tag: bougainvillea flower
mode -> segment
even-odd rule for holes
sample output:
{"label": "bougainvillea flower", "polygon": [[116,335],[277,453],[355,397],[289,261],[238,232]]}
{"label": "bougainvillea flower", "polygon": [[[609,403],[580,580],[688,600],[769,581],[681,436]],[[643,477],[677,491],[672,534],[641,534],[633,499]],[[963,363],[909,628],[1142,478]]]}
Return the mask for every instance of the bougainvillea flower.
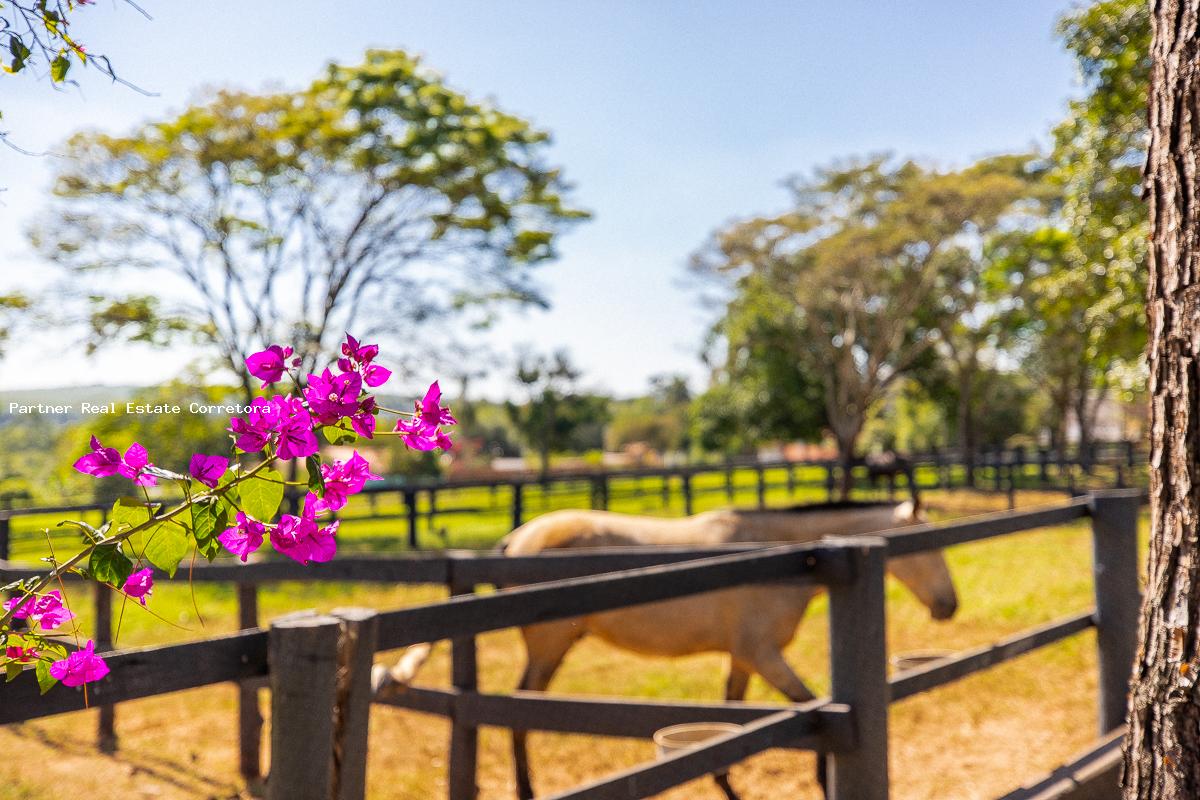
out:
{"label": "bougainvillea flower", "polygon": [[152,594],[154,581],[152,568],[145,568],[134,572],[127,578],[122,588],[123,592],[128,596],[138,600],[144,607],[147,602],[147,598]]}
{"label": "bougainvillea flower", "polygon": [[314,519],[321,502],[314,493],[309,492],[306,497],[301,517],[284,514],[270,534],[271,545],[280,553],[302,564],[314,562],[321,563],[330,561],[336,553],[336,533],[340,523],[336,521],[325,527],[320,527]]}
{"label": "bougainvillea flower", "polygon": [[50,674],[62,682],[64,686],[73,687],[100,680],[108,674],[109,668],[103,659],[94,653],[95,641],[89,640],[83,649],[70,653],[66,659],[54,662],[50,667]]}
{"label": "bougainvillea flower", "polygon": [[140,444],[134,441],[123,456],[123,463],[118,468],[118,473],[127,478],[131,479],[135,485],[144,486],[153,486],[157,485],[156,477],[143,471],[147,467],[155,466],[149,462],[147,450]]}
{"label": "bougainvillea flower", "polygon": [[347,332],[346,340],[341,346],[341,352],[344,357],[338,360],[338,366],[343,372],[353,371],[356,366],[370,364],[378,354],[379,348],[377,344],[369,345],[360,344],[356,338]]}
{"label": "bougainvillea flower", "polygon": [[74,464],[74,468],[79,472],[99,477],[115,476],[122,465],[122,460],[118,451],[114,448],[103,446],[94,434],[90,439],[91,452],[78,459]]}
{"label": "bougainvillea flower", "polygon": [[263,542],[266,529],[263,524],[239,511],[236,516],[236,525],[225,530],[216,537],[221,545],[232,554],[240,558],[241,562],[246,562],[248,555],[258,550]]}
{"label": "bougainvillea flower", "polygon": [[5,648],[5,655],[10,661],[14,661],[20,663],[28,663],[36,659],[40,654],[36,648],[10,645]]}
{"label": "bougainvillea flower", "polygon": [[280,380],[287,369],[287,359],[291,357],[293,350],[289,347],[282,347],[278,345],[271,345],[266,350],[255,353],[246,358],[246,366],[251,375],[262,380],[262,388]]}
{"label": "bougainvillea flower", "polygon": [[304,394],[313,413],[321,424],[329,425],[335,423],[342,418],[354,415],[359,409],[358,399],[362,386],[362,378],[356,372],[348,372],[335,376],[329,369],[325,369],[321,375],[309,375]]}
{"label": "bougainvillea flower", "polygon": [[428,389],[422,401],[416,404],[416,418],[430,433],[440,425],[452,425],[458,422],[452,415],[449,408],[440,405],[441,393],[438,381],[434,381]]}
{"label": "bougainvillea flower", "polygon": [[350,495],[360,492],[368,480],[380,480],[379,476],[372,474],[368,461],[355,451],[350,459],[344,462],[336,461],[331,464],[322,464],[321,469],[324,485],[324,496],[320,499],[314,499],[313,507],[315,514],[326,510],[337,511],[345,506]]}
{"label": "bougainvillea flower", "polygon": [[229,430],[237,437],[235,444],[237,448],[245,452],[257,452],[267,447],[271,436],[275,431],[278,423],[278,409],[276,405],[264,398],[254,398],[245,418],[239,417],[232,418]]}
{"label": "bougainvillea flower", "polygon": [[379,348],[377,344],[363,345],[347,332],[346,340],[341,346],[341,351],[344,357],[338,359],[337,364],[339,369],[344,373],[356,372],[360,374],[364,384],[369,387],[378,387],[387,382],[391,375],[391,371],[379,365],[371,363],[378,354]]}
{"label": "bougainvillea flower", "polygon": [[221,456],[211,456],[200,453],[196,453],[190,458],[189,469],[191,476],[201,483],[211,488],[215,488],[228,467],[231,460]]}
{"label": "bougainvillea flower", "polygon": [[373,439],[376,428],[376,402],[374,397],[368,395],[360,402],[357,413],[350,418],[352,428],[356,433],[364,438]]}
{"label": "bougainvillea flower", "polygon": [[39,626],[44,630],[53,629],[74,618],[74,614],[62,604],[61,596],[58,590],[53,590],[44,595],[32,597],[14,597],[5,602],[5,609],[13,612],[12,619],[28,619],[31,625]]}
{"label": "bougainvillea flower", "polygon": [[361,372],[365,384],[372,388],[381,386],[390,379],[392,372],[380,365],[375,364],[363,365]]}
{"label": "bougainvillea flower", "polygon": [[314,433],[312,417],[299,398],[287,396],[277,396],[271,400],[275,406],[277,415],[278,445],[277,454],[281,459],[303,458],[318,452],[319,443]]}
{"label": "bougainvillea flower", "polygon": [[399,419],[394,430],[399,434],[407,446],[411,449],[421,451],[430,451],[436,448],[437,446],[431,431],[427,428],[417,419],[408,420]]}

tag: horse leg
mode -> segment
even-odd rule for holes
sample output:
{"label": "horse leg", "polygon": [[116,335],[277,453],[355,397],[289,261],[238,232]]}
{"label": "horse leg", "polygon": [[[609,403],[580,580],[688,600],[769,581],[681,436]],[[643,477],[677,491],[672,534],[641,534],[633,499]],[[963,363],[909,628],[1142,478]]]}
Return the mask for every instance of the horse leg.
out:
{"label": "horse leg", "polygon": [[725,688],[725,701],[730,702],[739,702],[744,700],[751,674],[736,661],[731,659],[730,669]]}
{"label": "horse leg", "polygon": [[[807,702],[816,698],[807,686],[795,673],[787,663],[780,651],[773,649],[764,649],[755,654],[753,661],[755,670],[774,687],[795,703]],[[826,754],[821,750],[816,751],[816,777],[823,795],[827,795],[827,771]]]}
{"label": "horse leg", "polygon": [[[576,622],[565,621],[525,627],[522,631],[527,651],[527,664],[518,689],[529,691],[544,691],[570,648],[583,632]],[[533,800],[534,796],[530,774],[527,749],[527,730],[513,728],[512,741],[517,792],[519,800]]]}
{"label": "horse leg", "polygon": [[[736,660],[731,658],[730,669],[725,688],[725,702],[739,702],[744,700],[751,673],[740,665]],[[741,800],[731,785],[727,771],[712,776],[717,786],[724,794],[727,800]]]}

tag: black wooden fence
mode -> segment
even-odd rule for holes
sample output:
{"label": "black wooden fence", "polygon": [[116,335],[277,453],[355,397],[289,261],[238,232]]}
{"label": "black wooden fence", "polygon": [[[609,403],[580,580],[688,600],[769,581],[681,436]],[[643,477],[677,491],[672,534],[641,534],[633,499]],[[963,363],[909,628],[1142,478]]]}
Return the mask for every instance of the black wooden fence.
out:
{"label": "black wooden fence", "polygon": [[[399,558],[341,559],[315,569],[287,562],[196,567],[191,578],[253,586],[272,580],[348,580],[446,584],[455,596],[443,602],[386,612],[355,609],[276,620],[272,625],[195,643],[121,651],[108,655],[111,674],[89,689],[92,704],[104,705],[227,681],[253,688],[267,678],[272,691],[272,777],[267,783],[268,798],[363,798],[365,786],[367,723],[371,701],[442,715],[451,719],[450,798],[474,798],[478,726],[486,725],[644,738],[665,725],[694,721],[728,721],[743,724],[742,730],[685,752],[555,796],[560,800],[646,797],[774,747],[788,746],[827,752],[832,800],[871,800],[888,797],[887,703],[940,686],[1090,628],[1098,629],[1100,735],[1122,725],[1138,608],[1136,529],[1140,491],[1098,492],[1055,507],[994,514],[949,524],[910,527],[872,536],[784,546],[741,546],[704,550],[645,548],[518,557],[459,552]],[[481,694],[476,684],[476,635],[492,630],[582,615],[749,583],[782,579],[810,582],[829,587],[832,691],[828,698],[797,706],[676,703],[549,697],[537,693]],[[1067,522],[1092,517],[1096,607],[888,679],[885,638],[884,571],[886,557],[946,547]],[[452,640],[453,687],[375,696],[369,684],[373,652],[441,639]],[[22,679],[0,688],[0,725],[80,709],[81,693],[60,687],[40,698],[34,681]],[[257,778],[259,729],[243,724],[242,771],[253,761],[251,779]],[[474,596],[475,586],[487,583],[531,585]],[[4,581],[32,572],[0,565]],[[1095,752],[1111,760],[1111,739]]]}

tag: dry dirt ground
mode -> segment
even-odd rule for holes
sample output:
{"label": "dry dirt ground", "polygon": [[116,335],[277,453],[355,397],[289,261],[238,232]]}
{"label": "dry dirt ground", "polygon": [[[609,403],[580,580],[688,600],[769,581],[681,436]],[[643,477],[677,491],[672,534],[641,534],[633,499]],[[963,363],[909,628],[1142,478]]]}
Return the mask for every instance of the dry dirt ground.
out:
{"label": "dry dirt ground", "polygon": [[[894,798],[995,798],[1061,763],[1094,740],[1096,723],[1094,636],[1088,633],[891,707],[891,767]],[[128,703],[118,710],[119,753],[109,757],[96,753],[96,712],[92,710],[0,728],[4,770],[0,799],[58,797],[195,799],[249,796],[236,774],[235,691],[221,685]],[[937,623],[900,585],[888,583],[889,647],[892,653],[931,648],[964,649],[1091,606],[1090,549],[1086,523],[954,548],[948,555],[960,594],[960,611],[952,621]],[[570,654],[550,690],[559,693],[717,700],[723,684],[725,660],[715,654],[671,661],[630,655],[593,641],[584,641]],[[382,800],[421,800],[444,797],[448,725],[440,719],[381,706],[372,713],[368,796]],[[529,743],[538,793],[560,792],[588,779],[653,758],[653,747],[644,741],[534,733]],[[732,769],[732,781],[746,800],[817,796],[811,755],[773,750]],[[428,600],[437,593],[428,589],[349,587],[315,594],[294,586],[264,600],[264,617],[291,608],[367,604],[389,607]],[[826,606],[816,603],[788,652],[788,659],[818,693],[828,688]],[[517,633],[505,631],[480,637],[481,684],[485,691],[506,692],[515,684],[523,658]],[[507,733],[485,728],[480,749],[480,796],[486,800],[514,798]],[[448,661],[441,645],[419,680],[426,685],[447,685]],[[703,780],[661,796],[673,800],[703,800],[721,796]],[[953,495],[936,499],[946,517],[983,509],[977,497],[964,506]],[[781,697],[755,678],[748,700],[782,701]],[[208,632],[229,627],[225,617],[210,621]]]}

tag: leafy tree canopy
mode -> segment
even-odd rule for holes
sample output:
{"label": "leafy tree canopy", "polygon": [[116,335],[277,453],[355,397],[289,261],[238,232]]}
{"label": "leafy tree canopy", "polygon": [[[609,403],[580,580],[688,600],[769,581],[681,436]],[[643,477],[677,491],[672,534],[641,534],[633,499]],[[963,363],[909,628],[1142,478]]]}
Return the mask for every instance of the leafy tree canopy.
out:
{"label": "leafy tree canopy", "polygon": [[[225,365],[241,374],[244,356],[274,341],[293,341],[308,368],[350,328],[369,338],[384,337],[438,315],[488,307],[499,301],[545,304],[530,269],[554,257],[557,233],[586,214],[569,205],[560,171],[544,162],[549,135],[516,116],[454,90],[407,52],[369,51],[363,64],[331,66],[302,91],[266,94],[222,91],[171,119],[150,123],[124,137],[82,132],[68,141],[55,184],[56,202],[31,236],[41,252],[73,272],[93,294],[91,320],[96,344],[126,338],[164,344],[185,335],[211,347]],[[115,292],[133,276],[140,291]]]}

